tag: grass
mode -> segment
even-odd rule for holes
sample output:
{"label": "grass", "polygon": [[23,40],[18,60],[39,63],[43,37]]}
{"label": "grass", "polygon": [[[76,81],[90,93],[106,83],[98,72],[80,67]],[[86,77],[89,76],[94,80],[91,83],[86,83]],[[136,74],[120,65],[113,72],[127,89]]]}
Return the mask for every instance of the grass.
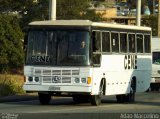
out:
{"label": "grass", "polygon": [[24,78],[22,75],[16,75],[4,74],[0,74],[0,96],[4,96],[17,95],[26,93],[24,92],[22,86],[23,88]]}

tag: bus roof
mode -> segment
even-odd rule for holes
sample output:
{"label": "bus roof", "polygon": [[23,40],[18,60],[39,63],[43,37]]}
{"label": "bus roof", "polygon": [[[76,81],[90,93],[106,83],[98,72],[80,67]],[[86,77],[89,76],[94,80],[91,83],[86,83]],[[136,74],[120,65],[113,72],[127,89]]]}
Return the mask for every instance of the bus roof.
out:
{"label": "bus roof", "polygon": [[36,26],[34,25],[38,26],[42,25],[47,26],[88,26],[99,27],[114,28],[127,29],[138,30],[142,30],[151,31],[151,28],[149,27],[138,26],[128,25],[124,25],[111,23],[99,22],[93,22],[89,20],[57,20],[53,21],[49,20],[50,21],[40,21],[32,22],[28,25],[34,26],[32,25]]}

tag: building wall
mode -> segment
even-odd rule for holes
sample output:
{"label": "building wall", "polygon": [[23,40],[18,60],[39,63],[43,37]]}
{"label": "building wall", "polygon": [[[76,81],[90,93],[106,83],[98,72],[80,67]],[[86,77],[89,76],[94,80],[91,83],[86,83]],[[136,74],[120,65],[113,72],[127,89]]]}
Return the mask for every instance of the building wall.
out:
{"label": "building wall", "polygon": [[102,14],[103,18],[109,18],[117,16],[117,9],[115,8],[108,8],[106,9],[98,9],[97,8],[96,13],[98,13]]}

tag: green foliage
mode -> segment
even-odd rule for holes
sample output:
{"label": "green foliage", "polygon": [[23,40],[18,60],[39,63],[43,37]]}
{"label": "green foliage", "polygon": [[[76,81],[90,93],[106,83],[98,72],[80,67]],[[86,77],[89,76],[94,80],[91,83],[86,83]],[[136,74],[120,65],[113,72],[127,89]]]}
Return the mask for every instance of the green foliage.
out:
{"label": "green foliage", "polygon": [[158,16],[156,15],[152,15],[148,16],[144,16],[142,20],[142,26],[147,26],[152,28],[152,34],[153,36],[157,36],[158,32]]}
{"label": "green foliage", "polygon": [[0,75],[0,96],[4,96],[13,95],[17,94],[16,95],[20,94],[24,94],[24,92],[22,88],[23,84],[23,78],[22,76],[14,75]]}
{"label": "green foliage", "polygon": [[68,0],[70,1],[62,0],[58,0],[57,3],[57,19],[66,19],[64,20],[73,19],[86,19],[94,21],[98,21],[102,20],[102,16],[100,15],[101,14],[97,15],[94,10],[87,9],[89,8],[89,4],[91,0]]}
{"label": "green foliage", "polygon": [[22,0],[14,0],[14,3],[13,0],[0,0],[0,12],[6,12],[18,10],[22,9],[23,6],[21,5],[25,2]]}
{"label": "green foliage", "polygon": [[29,23],[33,21],[47,20],[49,17],[48,18],[49,14],[48,12],[49,4],[49,0],[39,0],[39,2],[37,3],[33,3],[33,0],[23,0],[26,2],[22,5],[24,5],[24,10],[23,8],[21,13],[22,17],[21,24],[22,28],[23,28],[29,24],[27,23]]}
{"label": "green foliage", "polygon": [[19,20],[14,16],[4,15],[0,14],[0,72],[4,72],[11,71],[13,69],[17,69],[23,66],[24,55],[22,45],[23,47],[21,39],[23,38],[23,34],[19,26]]}
{"label": "green foliage", "polygon": [[[102,18],[101,15],[97,15],[94,11],[95,10],[88,10],[89,6],[89,4],[90,0],[57,0],[57,19],[60,20],[78,19],[87,19],[95,21],[99,21],[103,19]],[[23,9],[22,19],[23,29],[29,22],[33,21],[42,20],[48,20],[49,18],[49,0],[39,0],[39,2],[33,4],[33,2],[29,0],[25,0],[28,2],[25,2],[25,9]]]}
{"label": "green foliage", "polygon": [[[14,2],[10,0],[1,0],[0,3],[1,4],[0,9],[1,14],[0,15],[0,72],[5,72],[10,71],[13,69],[18,69],[18,68],[23,66],[24,54],[22,48],[22,44],[21,39],[23,39],[23,35],[22,30],[27,26],[29,22],[40,20],[48,20],[49,16],[48,12],[49,10],[49,0],[38,0],[38,3],[33,3],[33,0],[21,0],[23,1],[18,0],[14,0]],[[98,15],[93,11],[95,10],[88,10],[90,0],[57,0],[57,19],[88,19],[94,21],[98,21],[102,20],[100,14]],[[18,18],[12,15],[8,15],[10,11],[18,11]]]}

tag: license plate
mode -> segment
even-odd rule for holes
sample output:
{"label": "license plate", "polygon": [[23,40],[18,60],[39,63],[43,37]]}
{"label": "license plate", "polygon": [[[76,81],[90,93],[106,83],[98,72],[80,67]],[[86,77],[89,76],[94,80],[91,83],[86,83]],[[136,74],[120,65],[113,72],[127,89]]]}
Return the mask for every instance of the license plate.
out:
{"label": "license plate", "polygon": [[49,91],[60,91],[60,87],[50,86],[49,89]]}

